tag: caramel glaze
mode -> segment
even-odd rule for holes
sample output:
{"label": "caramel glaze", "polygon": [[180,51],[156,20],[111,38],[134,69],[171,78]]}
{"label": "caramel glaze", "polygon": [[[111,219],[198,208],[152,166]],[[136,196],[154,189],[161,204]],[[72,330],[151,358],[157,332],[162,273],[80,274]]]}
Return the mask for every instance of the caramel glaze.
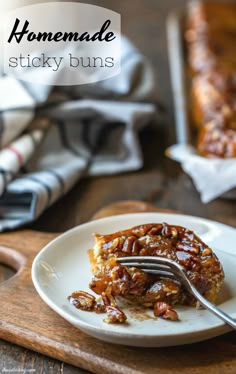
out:
{"label": "caramel glaze", "polygon": [[158,276],[145,273],[139,269],[126,267],[116,263],[116,257],[135,255],[146,256],[161,256],[169,258],[179,263],[184,266],[190,279],[202,294],[214,301],[219,290],[219,286],[224,276],[222,268],[220,263],[216,256],[210,248],[190,230],[180,226],[164,224],[145,224],[109,235],[102,236],[97,234],[95,235],[96,245],[99,249],[96,256],[97,264],[97,268],[94,273],[94,277],[90,283],[90,287],[95,293],[100,294],[109,287],[114,295],[119,295],[136,299],[143,304],[151,306],[158,300],[164,300],[173,304],[179,303],[184,304],[195,304],[194,300],[182,287],[178,282],[168,279],[160,279]]}
{"label": "caramel glaze", "polygon": [[[198,237],[191,231],[181,226],[171,225],[164,223],[151,223],[137,226],[127,230],[123,230],[109,235],[103,235],[95,234],[95,244],[93,260],[93,270],[94,276],[89,285],[91,290],[101,296],[107,312],[111,314],[105,321],[109,323],[120,322],[125,322],[126,317],[118,306],[115,297],[120,296],[125,299],[153,309],[154,315],[173,320],[178,319],[177,313],[171,307],[176,304],[195,305],[196,301],[182,286],[177,280],[163,278],[157,275],[144,273],[141,269],[126,267],[116,262],[116,257],[133,256],[160,256],[174,260],[185,268],[190,279],[196,287],[205,297],[214,302],[224,277],[222,266],[213,251]],[[83,299],[81,303],[77,302],[77,307],[81,308],[86,304]],[[88,297],[87,305],[91,305],[91,298]],[[94,298],[92,308],[96,305]]]}

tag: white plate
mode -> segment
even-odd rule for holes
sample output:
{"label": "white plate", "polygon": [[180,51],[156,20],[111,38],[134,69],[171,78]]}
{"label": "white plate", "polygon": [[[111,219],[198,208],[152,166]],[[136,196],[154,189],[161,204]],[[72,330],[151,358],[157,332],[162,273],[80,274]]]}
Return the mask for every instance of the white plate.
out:
{"label": "white plate", "polygon": [[191,229],[213,248],[223,265],[226,276],[220,297],[220,308],[236,318],[236,250],[235,246],[236,240],[236,230],[228,226],[201,218],[183,215],[158,213],[139,213],[115,216],[93,221],[74,228],[55,239],[51,242],[38,254],[33,263],[32,272],[32,277],[35,288],[44,301],[55,311],[72,324],[90,335],[109,342],[127,345],[153,347],[185,344],[205,340],[231,330],[222,321],[206,310],[199,310],[189,307],[182,307],[176,308],[180,317],[180,321],[176,322],[164,320],[160,318],[156,320],[148,319],[141,322],[133,316],[129,316],[127,325],[111,325],[103,322],[104,315],[81,311],[69,304],[67,298],[74,290],[81,290],[90,291],[88,286],[91,276],[87,250],[93,247],[93,233],[107,234],[139,224],[164,222],[186,226]]}

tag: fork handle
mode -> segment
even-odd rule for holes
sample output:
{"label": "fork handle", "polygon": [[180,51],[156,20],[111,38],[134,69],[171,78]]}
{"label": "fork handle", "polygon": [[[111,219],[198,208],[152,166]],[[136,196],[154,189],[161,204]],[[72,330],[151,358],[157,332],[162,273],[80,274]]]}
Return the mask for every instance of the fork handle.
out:
{"label": "fork handle", "polygon": [[233,328],[236,329],[236,319],[234,319],[220,309],[216,306],[203,297],[193,285],[191,285],[191,291],[194,295],[200,302],[204,307],[208,309],[217,316]]}

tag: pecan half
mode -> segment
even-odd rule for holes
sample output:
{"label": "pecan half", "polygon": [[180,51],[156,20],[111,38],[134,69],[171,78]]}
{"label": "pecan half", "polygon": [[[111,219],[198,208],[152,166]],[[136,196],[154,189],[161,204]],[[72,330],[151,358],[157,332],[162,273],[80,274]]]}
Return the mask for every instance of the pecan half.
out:
{"label": "pecan half", "polygon": [[127,318],[123,311],[122,311],[116,306],[117,307],[111,306],[107,306],[106,309],[107,316],[104,320],[104,322],[111,324],[112,323],[124,323],[127,319]]}
{"label": "pecan half", "polygon": [[179,320],[178,314],[177,313],[168,303],[164,302],[156,302],[154,306],[154,315],[158,317],[160,316],[160,317],[174,321]]}
{"label": "pecan half", "polygon": [[107,316],[103,321],[110,324],[115,323],[124,323],[127,319],[126,315],[125,314],[117,305],[114,297],[110,293],[109,295],[104,292],[103,294],[102,292],[102,297],[106,310]]}
{"label": "pecan half", "polygon": [[68,298],[69,302],[73,305],[78,309],[84,310],[86,311],[90,311],[94,310],[94,307],[96,303],[96,300],[94,296],[86,292],[82,291],[75,291],[77,292],[73,292]]}

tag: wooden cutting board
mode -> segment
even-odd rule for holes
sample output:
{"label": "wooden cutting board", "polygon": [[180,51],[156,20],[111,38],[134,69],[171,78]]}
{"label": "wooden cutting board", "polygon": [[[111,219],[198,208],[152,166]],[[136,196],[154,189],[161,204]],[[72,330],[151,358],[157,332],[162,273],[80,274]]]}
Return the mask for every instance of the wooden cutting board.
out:
{"label": "wooden cutting board", "polygon": [[[11,233],[4,233],[0,235],[0,262],[8,265],[18,270],[15,276],[0,284],[0,338],[36,351],[60,360],[96,373],[125,373],[129,374],[146,373],[197,373],[207,368],[208,373],[236,373],[236,336],[235,332],[201,343],[185,346],[165,348],[142,348],[128,347],[109,344],[88,336],[71,325],[48,307],[37,294],[31,280],[31,265],[35,256],[47,243],[59,234],[45,233],[27,230],[21,230]],[[149,204],[133,201],[135,202],[122,202],[114,204],[98,212],[95,218],[126,212],[162,211]]]}

